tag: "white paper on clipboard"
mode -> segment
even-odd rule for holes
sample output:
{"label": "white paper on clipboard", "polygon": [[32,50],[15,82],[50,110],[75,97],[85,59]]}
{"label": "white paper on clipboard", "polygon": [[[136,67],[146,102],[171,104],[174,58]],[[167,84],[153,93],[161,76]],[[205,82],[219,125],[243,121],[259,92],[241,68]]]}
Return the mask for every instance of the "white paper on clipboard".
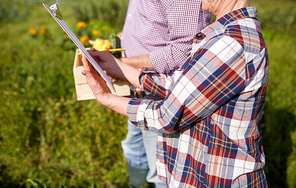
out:
{"label": "white paper on clipboard", "polygon": [[110,87],[111,88],[114,90],[114,87],[111,80],[102,69],[94,59],[88,52],[84,46],[76,36],[69,28],[63,20],[59,10],[58,4],[57,0],[56,3],[49,7],[47,4],[43,3],[43,5],[51,15],[57,22],[66,33],[81,51],[86,57],[93,66],[97,71],[103,78]]}

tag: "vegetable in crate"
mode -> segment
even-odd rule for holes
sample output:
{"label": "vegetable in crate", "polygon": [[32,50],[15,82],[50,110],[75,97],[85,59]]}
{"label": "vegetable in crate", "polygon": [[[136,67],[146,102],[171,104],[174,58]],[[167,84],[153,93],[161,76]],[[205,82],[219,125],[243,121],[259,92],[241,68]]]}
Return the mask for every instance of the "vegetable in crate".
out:
{"label": "vegetable in crate", "polygon": [[93,45],[93,49],[94,48],[98,51],[109,51],[109,50],[111,47],[111,42],[107,40],[100,39],[96,39]]}
{"label": "vegetable in crate", "polygon": [[[119,48],[120,48],[120,40],[115,33],[114,33],[110,34],[108,41],[109,40],[111,43],[111,47],[112,49]],[[116,57],[116,58],[120,58],[121,56],[121,52],[119,51],[115,51],[117,52],[112,52],[110,53]]]}

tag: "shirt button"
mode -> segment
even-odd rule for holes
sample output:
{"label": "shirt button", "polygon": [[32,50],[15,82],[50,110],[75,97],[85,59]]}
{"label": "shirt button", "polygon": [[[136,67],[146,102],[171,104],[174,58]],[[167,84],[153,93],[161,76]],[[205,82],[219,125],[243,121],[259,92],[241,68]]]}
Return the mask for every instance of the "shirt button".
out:
{"label": "shirt button", "polygon": [[203,36],[201,32],[200,32],[196,34],[195,37],[197,39],[203,39]]}

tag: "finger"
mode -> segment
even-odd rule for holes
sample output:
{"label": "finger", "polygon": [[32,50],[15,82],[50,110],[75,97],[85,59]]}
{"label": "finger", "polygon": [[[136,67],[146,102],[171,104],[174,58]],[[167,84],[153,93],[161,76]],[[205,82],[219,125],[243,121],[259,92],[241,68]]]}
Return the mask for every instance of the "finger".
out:
{"label": "finger", "polygon": [[96,79],[102,88],[103,88],[104,92],[111,93],[111,91],[107,85],[105,81],[102,77],[103,76],[99,75],[96,77]]}
{"label": "finger", "polygon": [[[85,70],[94,75],[96,74],[100,74],[98,72],[89,61],[83,54],[82,58],[82,62],[84,67],[84,71]],[[85,75],[85,72],[81,73],[84,75]]]}
{"label": "finger", "polygon": [[90,72],[86,70],[82,70],[81,73],[82,74],[86,77],[87,82],[90,84],[91,84],[98,82],[96,81],[100,79],[99,76],[100,75],[95,75]]}
{"label": "finger", "polygon": [[91,40],[89,40],[89,44],[92,45],[93,45],[95,41]]}
{"label": "finger", "polygon": [[82,70],[81,73],[81,74],[85,76],[87,73],[87,71],[86,70]]}
{"label": "finger", "polygon": [[89,70],[91,70],[89,62],[87,58],[83,55],[82,58],[82,62],[85,70],[91,71]]}
{"label": "finger", "polygon": [[88,52],[89,52],[92,57],[97,57],[101,59],[100,57],[103,57],[107,55],[105,54],[109,54],[109,52],[101,51],[97,51],[96,49],[92,48],[90,48]]}
{"label": "finger", "polygon": [[95,75],[85,70],[83,70],[82,73],[83,74],[87,77],[86,78],[88,84],[94,93],[111,93],[111,92],[105,81],[101,75],[97,74]]}

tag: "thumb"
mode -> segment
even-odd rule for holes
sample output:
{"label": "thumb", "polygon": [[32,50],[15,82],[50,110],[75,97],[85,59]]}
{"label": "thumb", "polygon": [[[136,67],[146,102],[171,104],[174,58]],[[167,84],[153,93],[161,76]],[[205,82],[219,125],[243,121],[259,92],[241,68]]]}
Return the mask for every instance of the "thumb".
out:
{"label": "thumb", "polygon": [[88,59],[83,55],[82,57],[82,61],[84,69],[85,70],[90,71],[90,67]]}
{"label": "thumb", "polygon": [[82,70],[81,73],[83,75],[85,75],[89,72],[86,70]]}

